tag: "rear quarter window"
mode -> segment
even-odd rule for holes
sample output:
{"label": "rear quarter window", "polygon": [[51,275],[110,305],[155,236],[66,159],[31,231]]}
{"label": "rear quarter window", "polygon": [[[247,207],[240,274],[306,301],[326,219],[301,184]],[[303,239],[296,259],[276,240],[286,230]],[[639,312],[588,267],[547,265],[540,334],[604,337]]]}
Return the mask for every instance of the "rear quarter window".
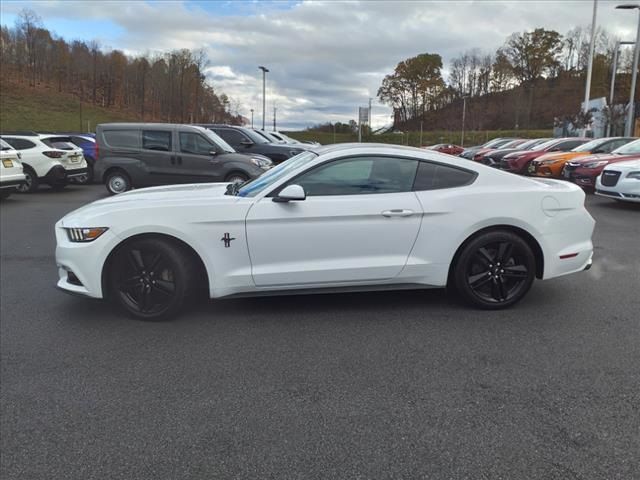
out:
{"label": "rear quarter window", "polygon": [[413,191],[424,191],[459,187],[471,184],[477,176],[477,173],[459,168],[436,163],[426,162],[420,162],[414,184]]}
{"label": "rear quarter window", "polygon": [[138,130],[107,130],[103,132],[104,141],[108,146],[118,148],[140,148],[140,138]]}

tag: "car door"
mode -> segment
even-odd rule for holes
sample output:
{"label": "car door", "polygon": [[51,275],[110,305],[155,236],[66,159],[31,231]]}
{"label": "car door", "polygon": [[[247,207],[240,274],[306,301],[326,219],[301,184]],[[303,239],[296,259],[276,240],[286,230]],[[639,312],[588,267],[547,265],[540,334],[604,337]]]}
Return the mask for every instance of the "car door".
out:
{"label": "car door", "polygon": [[418,162],[412,159],[365,156],[340,159],[318,166],[287,183],[303,186],[307,195],[306,200],[283,203],[273,201],[274,192],[255,203],[247,215],[246,227],[252,266],[252,274],[256,285],[261,287],[308,285],[324,286],[391,279],[401,273],[420,228],[422,212],[417,196],[411,191]]}
{"label": "car door", "polygon": [[142,130],[142,148],[138,157],[145,165],[149,174],[148,179],[148,185],[183,183],[189,182],[188,181],[180,163],[178,163],[174,149],[173,129],[169,127],[165,128],[150,128]]}
{"label": "car door", "polygon": [[180,163],[182,169],[191,182],[216,182],[224,180],[223,163],[222,158],[217,154],[222,153],[221,149],[203,136],[195,132],[182,132],[178,131],[178,146],[177,159]]}

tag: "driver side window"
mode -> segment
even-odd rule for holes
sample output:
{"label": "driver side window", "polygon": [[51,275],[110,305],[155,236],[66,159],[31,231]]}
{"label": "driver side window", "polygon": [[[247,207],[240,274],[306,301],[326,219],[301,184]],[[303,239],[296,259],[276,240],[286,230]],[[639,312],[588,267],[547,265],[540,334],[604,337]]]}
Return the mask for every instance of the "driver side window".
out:
{"label": "driver side window", "polygon": [[296,178],[292,183],[302,186],[307,196],[348,195],[394,193],[411,191],[417,170],[418,161],[409,159],[381,157],[360,157],[335,161],[317,168]]}
{"label": "driver side window", "polygon": [[183,132],[179,134],[180,142],[180,148],[181,152],[202,155],[209,155],[212,150],[218,151],[215,145],[214,145],[199,134]]}

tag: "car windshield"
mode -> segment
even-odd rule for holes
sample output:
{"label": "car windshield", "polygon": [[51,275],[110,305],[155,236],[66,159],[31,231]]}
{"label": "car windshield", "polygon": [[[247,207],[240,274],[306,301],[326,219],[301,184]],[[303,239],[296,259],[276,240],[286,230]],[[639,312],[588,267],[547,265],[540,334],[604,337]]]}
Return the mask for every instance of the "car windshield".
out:
{"label": "car windshield", "polygon": [[203,131],[204,135],[212,141],[216,145],[220,148],[227,153],[235,153],[235,150],[224,140],[218,135],[214,132],[204,127]]}
{"label": "car windshield", "polygon": [[511,141],[513,139],[505,139],[497,138],[499,139],[494,139],[481,146],[484,148],[495,148],[506,143]]}
{"label": "car windshield", "polygon": [[529,150],[540,143],[544,142],[546,140],[540,139],[532,139],[534,140],[529,140],[517,146],[518,150]]}
{"label": "car windshield", "polygon": [[3,150],[8,150],[13,148],[7,143],[4,140],[0,139],[0,149]]}
{"label": "car windshield", "polygon": [[241,131],[249,137],[254,143],[259,144],[264,144],[271,143],[271,142],[261,135],[254,131],[248,128],[242,128]]}
{"label": "car windshield", "polygon": [[599,138],[601,139],[596,139],[583,144],[571,150],[571,151],[576,152],[591,152],[591,151],[596,149],[597,148],[608,139],[603,139]]}
{"label": "car windshield", "polygon": [[305,151],[276,166],[259,177],[243,185],[238,191],[238,196],[245,197],[253,197],[294,170],[318,157],[314,152]]}
{"label": "car windshield", "polygon": [[533,148],[530,150],[535,151],[543,151],[559,142],[559,139],[552,139],[545,142],[541,143],[537,145]]}
{"label": "car windshield", "polygon": [[46,138],[41,138],[41,141],[48,146],[52,148],[63,150],[75,150],[77,147],[72,141],[70,137],[50,137]]}
{"label": "car windshield", "polygon": [[640,154],[640,139],[624,145],[612,151],[613,154],[623,155],[627,155]]}
{"label": "car windshield", "polygon": [[291,144],[299,143],[298,141],[284,134],[279,132],[280,136],[287,142]]}

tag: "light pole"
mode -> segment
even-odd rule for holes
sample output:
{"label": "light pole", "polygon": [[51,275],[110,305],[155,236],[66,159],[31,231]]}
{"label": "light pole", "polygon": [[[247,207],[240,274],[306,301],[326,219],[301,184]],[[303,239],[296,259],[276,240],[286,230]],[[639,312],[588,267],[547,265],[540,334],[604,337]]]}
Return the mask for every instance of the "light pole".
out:
{"label": "light pole", "polygon": [[262,66],[257,67],[263,72],[263,99],[262,124],[262,128],[263,132],[265,130],[266,108],[266,73],[270,71],[266,68],[267,67]]}
{"label": "light pole", "polygon": [[254,108],[250,109],[251,115],[251,127],[253,130],[254,126],[254,109],[252,109]]}
{"label": "light pole", "polygon": [[[634,100],[637,77],[638,69],[638,63],[640,52],[640,15],[639,17],[636,41],[634,51],[634,57],[632,71],[631,91],[627,114],[627,119],[625,131],[625,136],[632,136],[634,128]],[[640,4],[623,4],[616,6],[616,9],[636,9],[640,11]]]}
{"label": "light pole", "polygon": [[466,110],[466,100],[468,97],[468,95],[463,95],[463,106],[462,121],[461,142],[461,147],[464,147],[465,124]]}
{"label": "light pole", "polygon": [[[591,78],[592,78],[593,61],[595,46],[596,16],[597,14],[597,0],[594,0],[593,9],[593,14],[591,28],[591,34],[589,55],[587,71],[584,102],[582,111],[586,114],[589,110],[588,103],[590,99]],[[586,129],[582,131],[584,136]]]}
{"label": "light pole", "polygon": [[[621,45],[631,45],[635,42],[623,41],[618,41],[615,46],[613,63],[612,68],[612,72],[610,92],[609,108],[611,112],[613,112],[614,102],[615,84],[619,54],[619,49]],[[607,125],[607,130],[606,137],[610,136],[611,132],[611,121],[609,121]]]}

